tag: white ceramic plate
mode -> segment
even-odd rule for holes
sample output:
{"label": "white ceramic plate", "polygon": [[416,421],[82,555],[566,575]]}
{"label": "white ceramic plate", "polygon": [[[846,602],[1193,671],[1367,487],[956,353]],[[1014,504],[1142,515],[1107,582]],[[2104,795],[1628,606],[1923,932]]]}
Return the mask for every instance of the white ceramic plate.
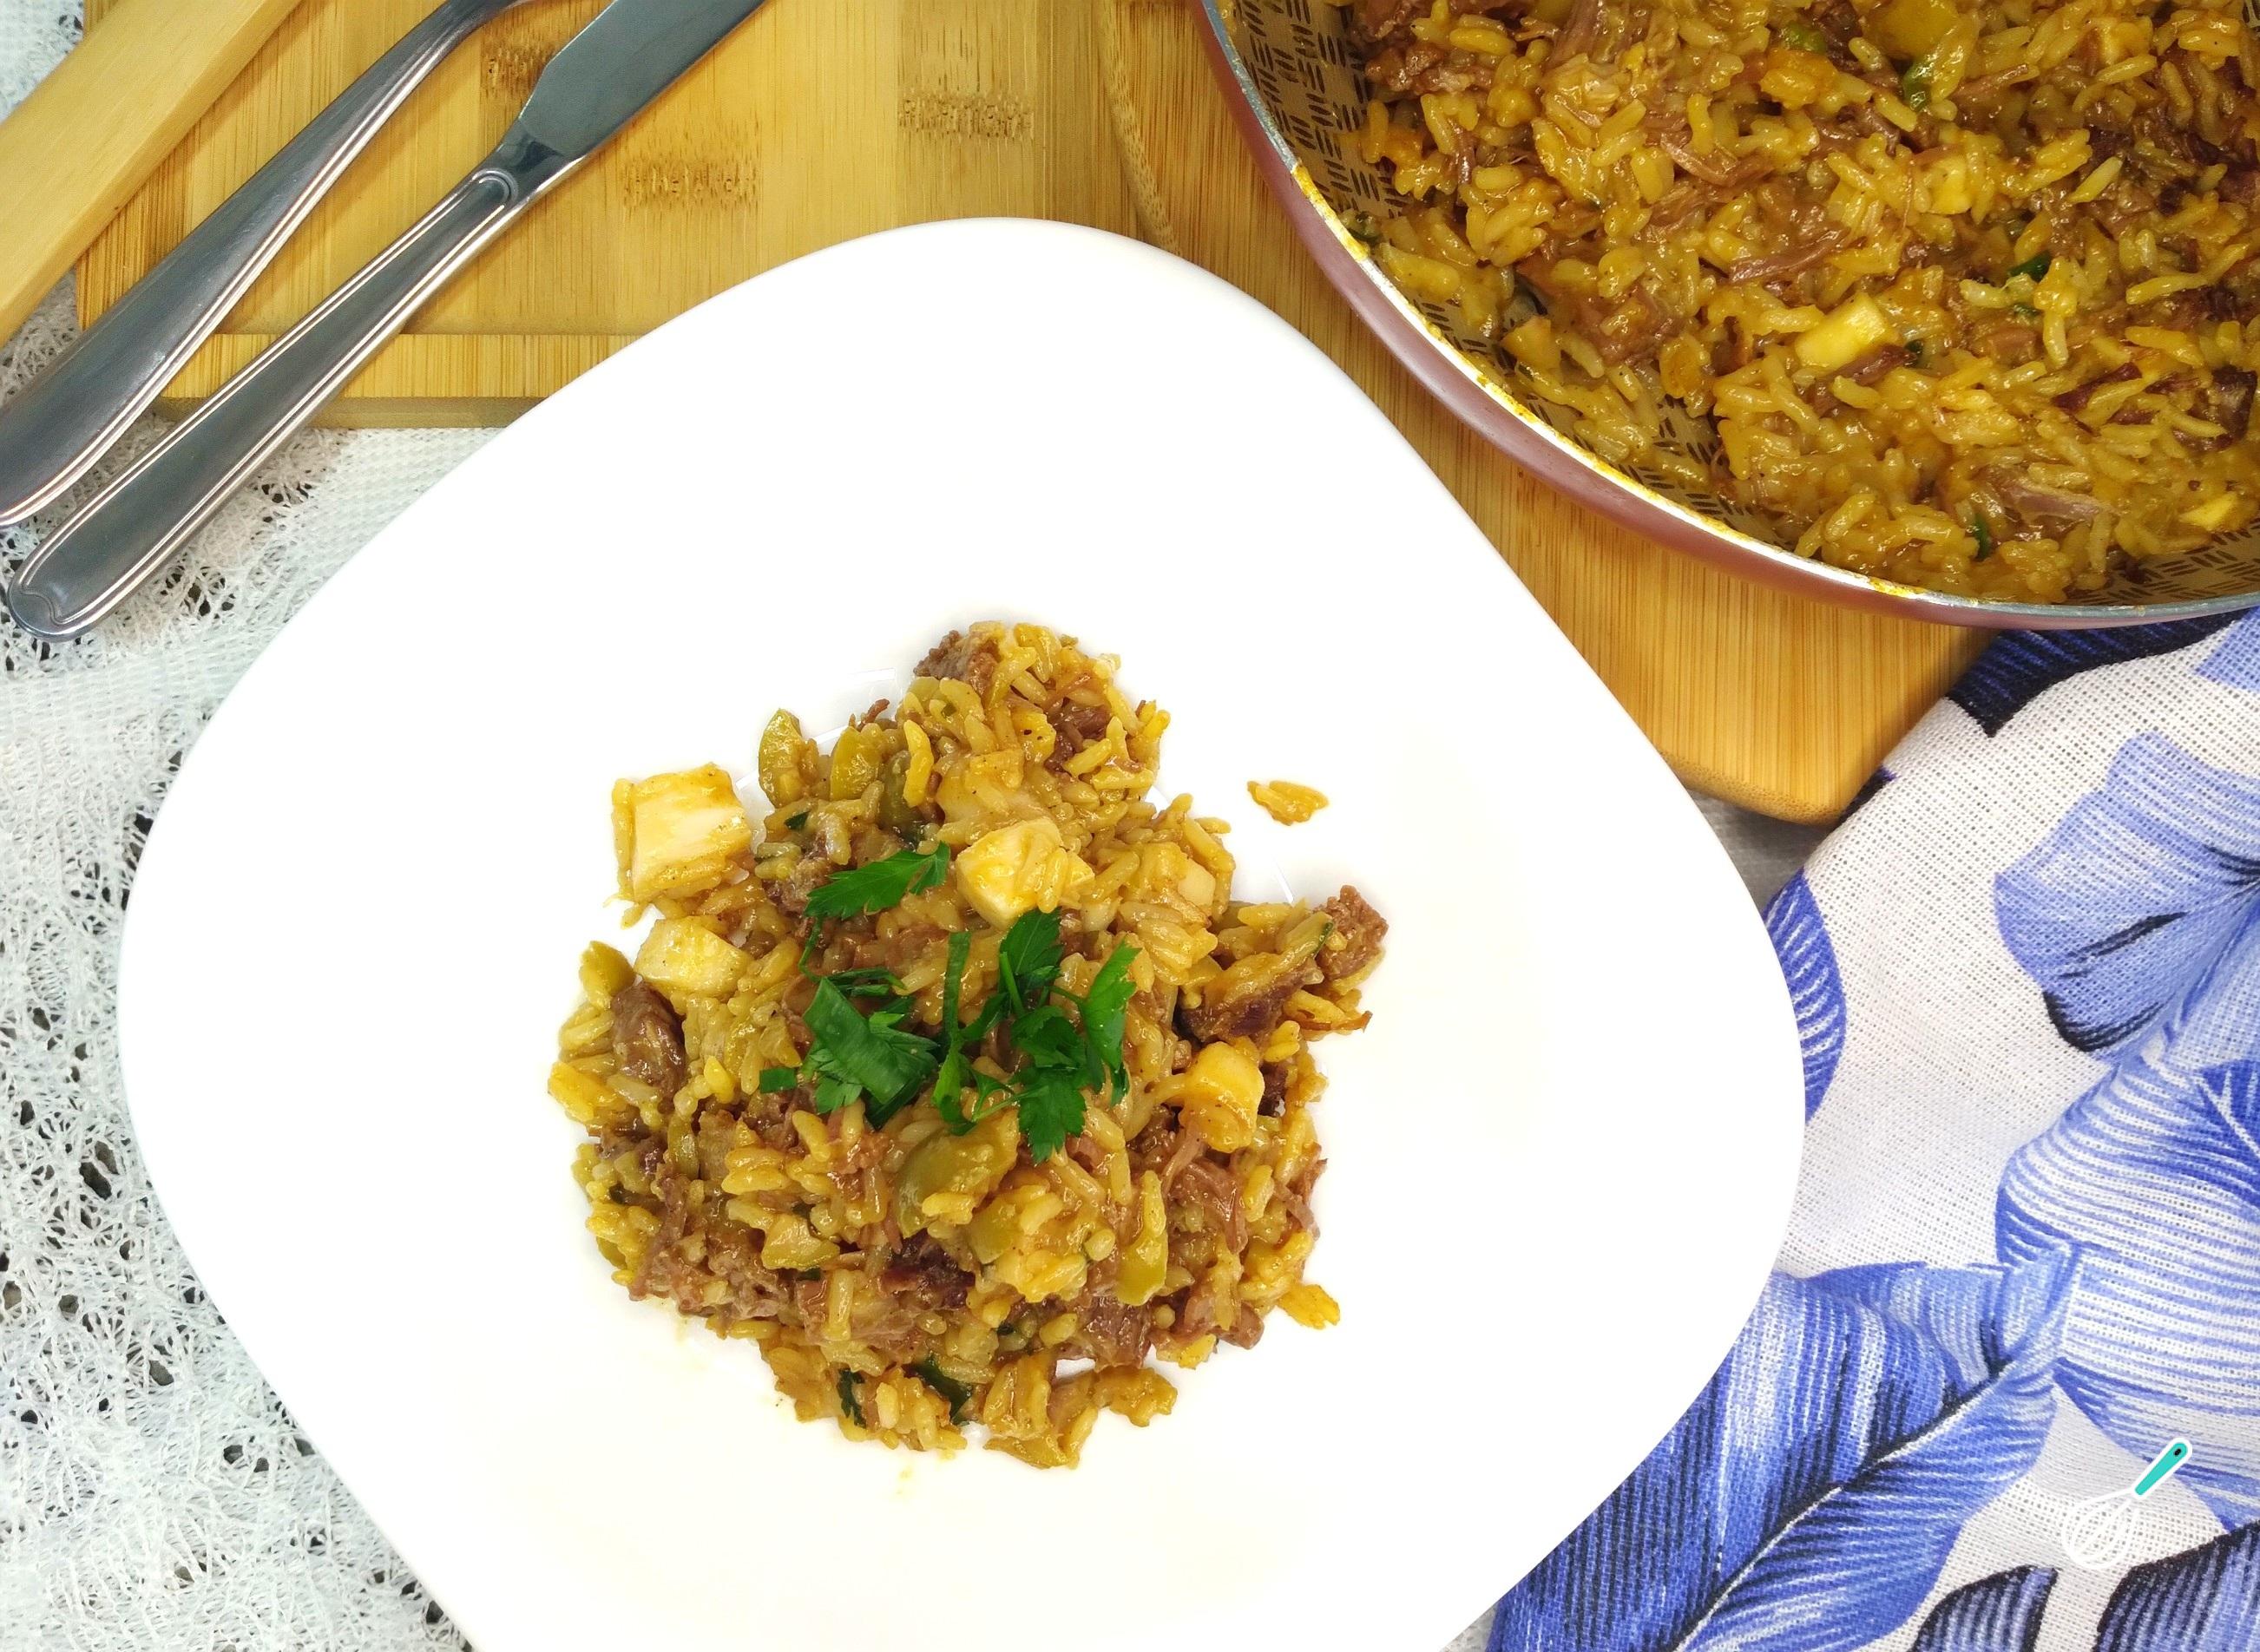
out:
{"label": "white ceramic plate", "polygon": [[[214,1297],[298,1418],[482,1652],[647,1647],[981,1652],[1027,1633],[1072,1648],[1435,1648],[1536,1561],[1634,1465],[1709,1377],[1754,1300],[1787,1212],[1801,1121],[1799,1054],[1773,956],[1725,857],[1659,760],[1412,452],[1321,354],[1253,302],[1187,264],[1096,231],[978,221],[900,231],[808,257],[707,304],[555,396],[433,490],[339,575],[248,674],[186,763],[142,865],[123,958],[123,1054],[137,1128],[166,1207]],[[893,687],[940,632],[990,616],[1041,619],[1123,658],[1126,686],[1173,710],[1162,780],[1235,822],[1245,887],[1362,886],[1392,923],[1368,1032],[1325,1043],[1323,1232],[1312,1269],[1345,1312],[1325,1334],[1285,1323],[1187,1377],[1176,1413],[1142,1432],[1104,1418],[1076,1472],[889,1452],[790,1419],[756,1353],[626,1299],[590,1243],[568,1162],[576,1135],[542,1089],[580,947],[609,929],[611,780],[712,758],[744,774],[760,723],[781,703],[824,729]],[[1243,783],[1276,775],[1320,785],[1334,806],[1292,831],[1262,817]]]}

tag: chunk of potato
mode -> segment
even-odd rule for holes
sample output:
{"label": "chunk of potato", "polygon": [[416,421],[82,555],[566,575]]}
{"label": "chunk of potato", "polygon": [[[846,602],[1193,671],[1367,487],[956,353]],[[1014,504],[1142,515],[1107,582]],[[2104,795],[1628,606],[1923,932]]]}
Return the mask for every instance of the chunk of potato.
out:
{"label": "chunk of potato", "polygon": [[627,785],[616,800],[616,811],[624,818],[619,844],[623,887],[629,899],[638,901],[697,893],[713,887],[753,842],[752,825],[727,774],[715,765],[654,776]]}
{"label": "chunk of potato", "polygon": [[991,923],[1005,927],[1031,909],[1055,910],[1074,890],[1094,876],[1089,865],[1066,848],[1058,823],[1045,815],[1000,827],[975,840],[958,855],[954,868],[965,899]]}
{"label": "chunk of potato", "polygon": [[635,959],[635,972],[677,1001],[688,995],[719,997],[731,993],[751,964],[748,955],[691,918],[659,920],[647,936]]}
{"label": "chunk of potato", "polygon": [[1237,1151],[1252,1143],[1263,1090],[1262,1074],[1257,1064],[1240,1050],[1224,1043],[1204,1046],[1181,1080],[1176,1093],[1183,1124],[1211,1149],[1226,1154]]}
{"label": "chunk of potato", "polygon": [[1806,366],[1825,372],[1834,372],[1848,366],[1888,338],[1891,330],[1887,317],[1874,299],[1863,295],[1848,300],[1829,314],[1819,325],[1796,338],[1794,348],[1799,358]]}

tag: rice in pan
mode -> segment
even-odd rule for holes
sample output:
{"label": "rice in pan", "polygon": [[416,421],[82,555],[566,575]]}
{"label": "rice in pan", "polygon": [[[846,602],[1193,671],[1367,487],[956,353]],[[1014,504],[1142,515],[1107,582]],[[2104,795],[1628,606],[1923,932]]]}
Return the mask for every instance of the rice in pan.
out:
{"label": "rice in pan", "polygon": [[[2102,588],[2109,574],[2245,528],[2260,506],[2251,408],[2260,358],[2260,53],[2236,0],[1354,0],[1372,100],[1350,141],[1391,172],[1402,209],[1376,228],[1380,264],[1412,296],[1456,308],[1471,329],[1502,341],[1529,394],[1570,415],[1578,438],[1612,462],[1645,466],[1786,523],[1801,552],[1876,577],[1986,597],[2052,602]],[[1677,411],[1712,424],[1715,456],[1668,433]]]}

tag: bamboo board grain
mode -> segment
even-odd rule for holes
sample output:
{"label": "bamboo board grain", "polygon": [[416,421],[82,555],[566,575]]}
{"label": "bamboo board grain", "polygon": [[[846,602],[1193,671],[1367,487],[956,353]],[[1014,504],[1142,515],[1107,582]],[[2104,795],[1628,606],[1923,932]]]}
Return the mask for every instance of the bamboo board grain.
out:
{"label": "bamboo board grain", "polygon": [[[725,287],[803,253],[893,224],[983,212],[1057,217],[1146,236],[1219,273],[1284,315],[1342,364],[1421,452],[1685,780],[1784,819],[1828,819],[1978,645],[1970,634],[1854,615],[1749,586],[1647,544],[1566,503],[1468,433],[1398,368],[1308,262],[1241,147],[1202,54],[1195,0],[778,0],[486,257],[361,374],[330,417],[350,424],[502,422],[652,327]],[[420,214],[498,138],[550,53],[597,9],[598,0],[547,0],[494,24],[429,82],[170,388],[174,407],[206,395]],[[432,4],[433,0],[308,0],[81,262],[81,311],[96,316]],[[1370,523],[1384,579],[1385,502],[1360,498],[1340,456],[1315,454],[1305,485],[1341,487],[1347,523]],[[899,314],[833,317],[826,325],[908,327],[935,324],[918,310],[916,271],[906,270]],[[1460,709],[1471,720],[1543,714],[1543,708]],[[1532,785],[1576,791],[1571,776],[1531,776]]]}
{"label": "bamboo board grain", "polygon": [[[1094,12],[1079,0],[780,0],[764,10],[451,287],[347,389],[329,423],[493,423],[544,396],[630,340],[727,286],[800,254],[879,229],[936,217],[996,214],[1062,217],[1136,233],[1098,78]],[[600,0],[547,0],[499,18],[432,76],[167,391],[174,408],[207,395],[410,224],[489,151],[519,109],[547,59],[600,9]],[[80,264],[82,318],[95,317],[433,4],[434,0],[306,0]],[[914,280],[907,272],[900,315],[841,318],[841,325],[920,325]],[[118,1],[89,0],[92,27]]]}

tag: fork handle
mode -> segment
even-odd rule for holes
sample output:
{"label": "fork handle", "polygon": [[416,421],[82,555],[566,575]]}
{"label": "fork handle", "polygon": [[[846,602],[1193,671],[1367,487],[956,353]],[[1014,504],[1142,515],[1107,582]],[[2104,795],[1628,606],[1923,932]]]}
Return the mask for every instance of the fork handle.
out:
{"label": "fork handle", "polygon": [[573,167],[516,128],[495,153],[417,225],[240,374],[38,548],[8,591],[8,607],[25,630],[49,638],[73,637],[91,627],[168,563],[249,476],[311,418],[439,288]]}
{"label": "fork handle", "polygon": [[50,504],[82,476],[151,402],[215,329],[347,167],[419,83],[479,26],[518,0],[445,0],[212,213],[83,335],[75,348],[0,412],[0,527],[24,520]]}

